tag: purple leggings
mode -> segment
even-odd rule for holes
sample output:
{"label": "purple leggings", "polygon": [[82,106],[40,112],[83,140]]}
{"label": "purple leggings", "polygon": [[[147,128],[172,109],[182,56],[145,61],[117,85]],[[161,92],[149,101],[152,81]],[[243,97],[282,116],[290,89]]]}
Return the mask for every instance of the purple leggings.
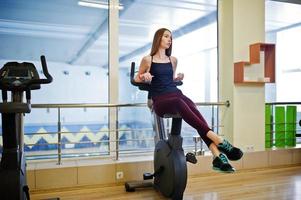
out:
{"label": "purple leggings", "polygon": [[208,126],[207,123],[201,114],[198,110],[195,104],[189,98],[184,95],[183,95],[181,91],[177,91],[175,92],[169,93],[153,97],[153,106],[155,113],[161,117],[166,113],[171,114],[180,114],[180,115],[184,120],[184,121],[197,130],[199,134],[208,147],[209,147],[212,142],[212,140],[211,139],[207,137],[207,132],[211,130]]}

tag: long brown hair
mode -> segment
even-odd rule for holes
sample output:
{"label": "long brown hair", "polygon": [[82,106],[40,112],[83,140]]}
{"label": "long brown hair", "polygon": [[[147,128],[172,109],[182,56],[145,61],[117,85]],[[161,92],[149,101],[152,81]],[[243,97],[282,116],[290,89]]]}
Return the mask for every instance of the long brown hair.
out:
{"label": "long brown hair", "polygon": [[[150,55],[153,56],[155,55],[158,50],[160,46],[161,40],[165,31],[169,31],[171,34],[171,31],[165,28],[161,28],[157,30],[154,35],[151,51]],[[168,56],[170,56],[172,51],[172,42],[170,46],[167,50],[166,48],[165,54]]]}

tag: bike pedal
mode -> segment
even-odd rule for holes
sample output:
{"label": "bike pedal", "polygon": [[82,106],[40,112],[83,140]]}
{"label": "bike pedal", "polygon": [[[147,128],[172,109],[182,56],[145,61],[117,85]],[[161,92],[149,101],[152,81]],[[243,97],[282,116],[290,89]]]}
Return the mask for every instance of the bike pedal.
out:
{"label": "bike pedal", "polygon": [[192,153],[190,152],[186,154],[186,161],[192,163],[192,164],[196,164],[197,162],[196,156]]}
{"label": "bike pedal", "polygon": [[143,176],[143,180],[148,180],[153,179],[154,175],[151,173],[144,173]]}

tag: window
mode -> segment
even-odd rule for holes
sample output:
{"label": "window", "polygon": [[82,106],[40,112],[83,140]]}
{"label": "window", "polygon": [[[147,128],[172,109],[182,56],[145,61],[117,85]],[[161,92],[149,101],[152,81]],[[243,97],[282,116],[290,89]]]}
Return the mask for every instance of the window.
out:
{"label": "window", "polygon": [[[301,66],[300,62],[301,40],[300,36],[301,32],[301,5],[299,4],[271,1],[266,1],[266,19],[265,23],[266,29],[266,42],[272,43],[276,43],[276,84],[266,84],[266,102],[276,102],[276,104],[282,102],[297,102],[296,119],[296,125],[294,129],[297,137],[297,143],[301,144],[300,132],[301,108],[300,104],[301,94],[299,90],[301,83]],[[276,110],[273,108],[272,113],[275,119],[281,117],[281,113],[276,116]],[[283,105],[279,105],[286,108],[287,113],[287,107]]]}
{"label": "window", "polygon": [[[131,62],[135,62],[137,71],[143,56],[149,55],[154,34],[157,29],[164,27],[172,31],[173,37],[173,49],[172,55],[178,58],[178,67],[177,72],[182,72],[185,74],[184,83],[180,88],[182,92],[196,102],[213,102],[218,101],[217,64],[217,0],[192,0],[188,1],[178,0],[173,1],[169,0],[154,1],[150,0],[132,1],[125,0],[120,2],[124,5],[124,9],[120,11],[119,20],[119,35],[120,55],[119,62],[120,66],[119,97],[121,103],[146,103],[147,99],[147,92],[139,90],[130,84],[129,79],[129,75]],[[153,137],[151,122],[152,120],[151,114],[148,108],[128,108],[120,110],[119,127],[123,124],[130,124],[143,130],[127,133],[120,134],[120,138],[135,139],[149,139]],[[187,138],[187,143],[192,144],[192,135],[198,134],[190,126],[184,123],[182,130],[182,136]],[[210,125],[211,123],[211,108],[206,107],[202,108],[200,106],[200,110]],[[148,149],[150,146],[144,144],[139,147]],[[153,141],[148,144],[153,146]]]}
{"label": "window", "polygon": [[301,97],[301,93],[297,92],[301,83],[300,74],[301,76],[301,68],[299,51],[301,51],[301,39],[299,36],[301,33],[301,5],[299,4],[286,3],[273,1],[266,1],[266,42],[275,43],[276,45],[276,84],[268,84],[266,91],[266,102],[289,102],[300,101]]}
{"label": "window", "polygon": [[[58,104],[75,103],[108,103],[108,97],[108,16],[108,9],[89,3],[83,4],[79,1],[37,1],[33,0],[23,1],[0,1],[0,66],[9,61],[33,62],[43,78],[40,60],[40,55],[45,55],[50,73],[53,77],[53,82],[48,85],[42,85],[41,90],[32,91],[32,103],[54,103]],[[42,109],[32,109],[31,113],[25,116],[25,135],[24,139],[27,144],[25,150],[31,152],[27,155],[34,155],[47,152],[56,154],[57,142],[58,121],[61,121],[63,152],[72,153],[74,149],[87,147],[92,148],[100,147],[100,143],[94,144],[84,144],[88,141],[97,141],[108,138],[107,126],[108,120],[108,108],[67,108],[58,110],[57,108]],[[109,2],[104,0],[96,4],[107,6]],[[76,142],[83,142],[80,144],[73,144]]]}

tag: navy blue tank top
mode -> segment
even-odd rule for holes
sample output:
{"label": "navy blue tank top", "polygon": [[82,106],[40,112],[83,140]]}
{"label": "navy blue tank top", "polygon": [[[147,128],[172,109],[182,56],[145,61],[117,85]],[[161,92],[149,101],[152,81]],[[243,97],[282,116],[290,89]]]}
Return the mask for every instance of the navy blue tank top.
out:
{"label": "navy blue tank top", "polygon": [[165,63],[159,63],[151,62],[150,73],[150,74],[154,76],[152,79],[151,84],[151,89],[150,93],[152,97],[172,92],[179,91],[179,90],[176,86],[173,80],[173,71],[172,64],[171,62]]}

